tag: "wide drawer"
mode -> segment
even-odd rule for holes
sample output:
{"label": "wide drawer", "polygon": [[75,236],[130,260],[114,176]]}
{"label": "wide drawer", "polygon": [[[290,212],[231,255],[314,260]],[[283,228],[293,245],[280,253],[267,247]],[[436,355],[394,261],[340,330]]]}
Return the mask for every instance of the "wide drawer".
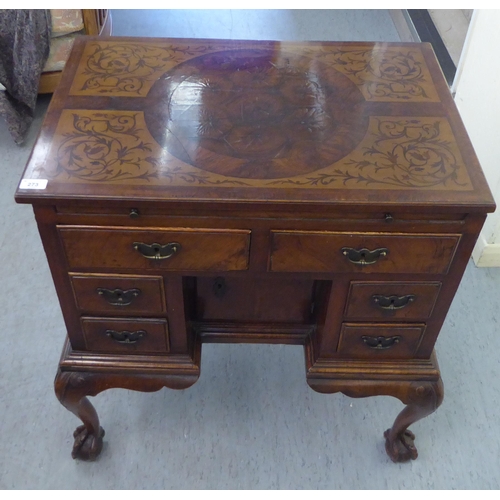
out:
{"label": "wide drawer", "polygon": [[163,313],[166,309],[166,304],[162,277],[148,276],[130,276],[99,274],[75,274],[71,273],[70,277],[77,307],[82,311],[93,313],[125,314],[130,315],[134,313]]}
{"label": "wide drawer", "polygon": [[428,282],[424,283],[414,282],[364,282],[356,281],[351,283],[344,315],[346,319],[357,320],[385,320],[389,321],[398,320],[424,320],[431,316],[441,286],[441,282]]}
{"label": "wide drawer", "polygon": [[155,229],[73,226],[58,226],[70,269],[129,269],[134,270],[157,269],[180,270],[220,271],[245,270],[248,266],[250,231],[242,230],[217,230],[168,228],[159,230]]}
{"label": "wide drawer", "polygon": [[84,317],[81,321],[87,350],[98,352],[107,352],[114,353],[118,352],[127,353],[165,353],[169,350],[168,327],[166,319],[149,320],[141,319],[99,318],[90,318]]}
{"label": "wide drawer", "polygon": [[460,238],[460,234],[408,234],[374,233],[320,232],[273,231],[270,265],[271,271],[304,272],[325,272],[422,273],[443,274],[447,273]]}
{"label": "wide drawer", "polygon": [[338,348],[338,354],[348,358],[363,359],[405,359],[412,358],[416,353],[425,330],[425,324],[367,324],[343,323]]}

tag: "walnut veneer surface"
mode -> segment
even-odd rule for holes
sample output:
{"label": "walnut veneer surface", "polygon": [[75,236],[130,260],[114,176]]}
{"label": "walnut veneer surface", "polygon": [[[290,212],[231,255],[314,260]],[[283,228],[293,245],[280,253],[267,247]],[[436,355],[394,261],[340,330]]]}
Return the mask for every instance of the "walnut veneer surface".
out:
{"label": "walnut veneer surface", "polygon": [[433,347],[487,213],[496,207],[430,44],[309,43],[209,40],[83,37],[76,41],[16,195],[17,202],[32,203],[69,334],[54,385],[60,402],[84,422],[75,432],[73,458],[94,459],[100,454],[104,432],[88,396],[115,387],[146,391],[189,388],[200,376],[201,345],[205,342],[283,343],[304,345],[307,383],[316,391],[354,396],[393,395],[407,405],[385,433],[387,454],[396,462],[418,457],[408,426],[438,408],[444,392]]}

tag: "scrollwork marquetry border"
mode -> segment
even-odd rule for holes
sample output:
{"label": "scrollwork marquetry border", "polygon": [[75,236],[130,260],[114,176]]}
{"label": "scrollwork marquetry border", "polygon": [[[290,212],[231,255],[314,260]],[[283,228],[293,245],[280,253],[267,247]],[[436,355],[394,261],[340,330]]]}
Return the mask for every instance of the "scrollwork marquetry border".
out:
{"label": "scrollwork marquetry border", "polygon": [[[160,76],[180,63],[200,55],[214,53],[224,50],[239,50],[236,46],[217,42],[187,45],[167,43],[139,42],[111,42],[101,41],[87,43],[73,83],[70,90],[70,95],[138,97],[145,97],[154,83]],[[359,47],[347,47],[339,49],[318,45],[304,49],[300,48],[302,54],[331,66],[349,78],[360,90],[367,101],[398,102],[440,102],[422,52],[417,48],[389,48],[383,45],[368,49]],[[274,50],[272,43],[251,46],[263,50]],[[299,49],[290,45],[285,48],[292,52]]]}
{"label": "scrollwork marquetry border", "polygon": [[[84,110],[64,110],[58,125],[58,135],[63,139],[57,146],[57,165],[54,177],[70,179],[74,181],[113,183],[118,182],[128,182],[150,184],[233,186],[246,184],[236,179],[232,180],[221,176],[216,176],[185,164],[159,146],[150,135],[146,127],[143,113],[126,111],[100,112]],[[39,169],[50,178],[50,172]]]}
{"label": "scrollwork marquetry border", "polygon": [[424,117],[416,118],[394,117],[371,117],[368,133],[356,150],[338,162],[325,169],[318,170],[314,174],[298,179],[282,179],[272,182],[273,185],[304,187],[334,187],[338,185],[345,188],[375,188],[398,189],[407,188],[440,189],[466,191],[474,189],[453,135],[450,125],[446,119],[441,117]]}
{"label": "scrollwork marquetry border", "polygon": [[336,163],[309,174],[272,180],[235,178],[212,173],[184,163],[159,146],[148,132],[142,112],[121,111],[105,112],[82,110],[63,110],[58,127],[59,144],[55,144],[57,161],[57,166],[53,177],[64,178],[85,182],[152,184],[176,186],[278,187],[320,189],[440,189],[456,191],[467,191],[473,188],[448,121],[441,117],[406,118],[402,117],[371,117],[367,134],[356,149]]}
{"label": "scrollwork marquetry border", "polygon": [[325,63],[331,65],[357,85],[367,101],[396,102],[439,102],[440,100],[435,88],[424,58],[420,49],[399,47],[391,48],[376,45],[371,49],[351,47],[332,50],[323,50],[319,53],[315,50],[308,50],[313,56]]}
{"label": "scrollwork marquetry border", "polygon": [[112,42],[101,41],[87,43],[76,74],[70,90],[70,95],[93,96],[145,97],[158,78],[166,72],[187,59],[208,53],[224,50],[230,48],[227,44],[213,43],[193,45],[172,44],[144,42]]}
{"label": "scrollwork marquetry border", "polygon": [[156,167],[159,159],[151,153],[156,146],[152,140],[144,140],[144,129],[137,126],[137,119],[139,113],[117,111],[113,112],[98,112],[64,111],[59,124],[62,129],[61,135],[63,139],[57,150],[57,175],[64,173],[70,178],[96,182],[109,182],[127,180],[141,180],[149,181],[154,178],[158,178]]}

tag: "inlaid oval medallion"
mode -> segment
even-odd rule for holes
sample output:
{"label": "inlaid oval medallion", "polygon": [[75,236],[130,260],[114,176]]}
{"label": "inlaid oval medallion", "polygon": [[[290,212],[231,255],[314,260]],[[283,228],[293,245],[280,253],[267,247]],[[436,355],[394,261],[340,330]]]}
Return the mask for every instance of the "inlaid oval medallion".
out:
{"label": "inlaid oval medallion", "polygon": [[332,67],[302,55],[262,49],[230,50],[195,57],[177,66],[163,75],[154,85],[146,98],[145,119],[150,133],[160,145],[180,160],[209,172],[246,179],[272,179],[304,174],[323,168],[339,160],[351,152],[363,138],[368,126],[368,117],[362,111],[364,97],[356,85]]}

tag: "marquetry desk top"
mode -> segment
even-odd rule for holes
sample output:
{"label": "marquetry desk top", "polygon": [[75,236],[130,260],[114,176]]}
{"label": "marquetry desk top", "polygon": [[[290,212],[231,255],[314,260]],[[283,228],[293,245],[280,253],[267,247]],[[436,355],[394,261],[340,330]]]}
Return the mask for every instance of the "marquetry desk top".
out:
{"label": "marquetry desk top", "polygon": [[475,155],[431,47],[427,44],[296,42],[274,42],[98,37],[78,37],[62,80],[55,93],[23,179],[46,179],[45,189],[18,189],[17,201],[44,203],[60,199],[141,199],[147,201],[213,200],[218,202],[328,204],[358,206],[369,203],[426,208],[459,205],[473,211],[493,211],[494,204]]}

